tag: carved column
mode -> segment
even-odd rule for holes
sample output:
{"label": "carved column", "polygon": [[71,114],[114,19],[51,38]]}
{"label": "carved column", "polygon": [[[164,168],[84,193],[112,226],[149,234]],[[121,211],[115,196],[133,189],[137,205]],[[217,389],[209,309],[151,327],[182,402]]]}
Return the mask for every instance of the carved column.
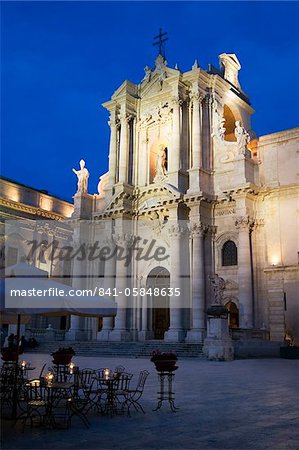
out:
{"label": "carved column", "polygon": [[238,257],[238,275],[239,293],[240,315],[240,328],[253,328],[253,309],[252,288],[251,269],[250,246],[250,238],[249,233],[252,222],[250,221],[248,216],[237,217],[235,224],[239,234]]}
{"label": "carved column", "polygon": [[129,136],[128,119],[129,119],[127,114],[123,112],[120,117],[121,122],[120,139],[120,144],[119,167],[119,182],[121,183],[125,183],[127,182],[128,170],[128,163],[129,143],[128,134]]}
{"label": "carved column", "polygon": [[180,146],[181,138],[180,115],[180,107],[182,102],[179,97],[175,97],[172,102],[173,110],[172,134],[172,138],[171,145],[168,152],[168,174],[170,182],[175,185],[178,185],[178,173],[180,169]]}
{"label": "carved column", "polygon": [[174,296],[170,297],[170,325],[169,330],[165,333],[164,338],[165,341],[173,341],[177,342],[185,339],[185,333],[183,329],[183,317],[182,313],[183,305],[181,269],[181,235],[185,230],[178,224],[174,225],[171,225],[169,229],[169,233],[171,240],[171,250],[170,273],[170,288],[172,288],[174,293],[176,288],[180,289],[181,294],[178,296]]}
{"label": "carved column", "polygon": [[[141,297],[139,296],[140,300],[141,310],[141,329],[138,334],[138,340],[142,341],[150,339],[154,338],[153,337],[153,332],[149,330],[148,321],[149,314],[152,310],[148,307],[150,306],[148,300],[147,296],[146,295]],[[140,283],[139,287],[142,288],[140,287],[146,288],[146,279],[142,284]]]}
{"label": "carved column", "polygon": [[202,106],[202,141],[201,164],[202,169],[210,169],[211,145],[211,118],[212,98],[208,95],[203,99]]}
{"label": "carved column", "polygon": [[147,135],[147,131],[145,127],[140,127],[139,125],[139,141],[138,152],[139,150],[138,159],[138,171],[137,169],[136,174],[137,182],[138,186],[145,186],[147,183],[148,162],[148,158],[147,143],[148,142]]}
{"label": "carved column", "polygon": [[[127,302],[127,298],[124,294],[124,290],[128,287],[128,268],[125,264],[125,259],[119,260],[117,257],[116,264],[115,286],[117,297],[114,298],[117,303],[117,314],[115,318],[115,323],[113,331],[111,331],[109,336],[109,340],[114,341],[131,340],[131,335],[127,328],[127,313],[128,307]],[[125,255],[127,251],[127,248],[131,245],[132,241],[131,236],[124,234],[125,235],[119,234],[121,235],[114,235],[113,238],[116,246],[123,250]]]}
{"label": "carved column", "polygon": [[[115,255],[105,261],[104,278],[104,288],[106,292],[109,288],[112,294],[115,285]],[[113,328],[114,318],[112,317],[103,317],[103,326],[101,331],[97,335],[97,340],[104,341],[108,341],[111,332]],[[105,242],[105,245],[111,249],[111,254],[113,254],[114,248],[114,242],[110,239]],[[109,297],[114,300],[113,296]]]}
{"label": "carved column", "polygon": [[110,126],[110,136],[109,157],[109,173],[110,185],[112,186],[115,184],[116,180],[116,175],[117,153],[117,139],[116,132],[117,134],[117,129],[115,121],[111,118],[109,122],[108,122]]}
{"label": "carved column", "polygon": [[191,138],[192,156],[192,162],[191,167],[189,170],[189,175],[190,179],[189,184],[189,193],[198,192],[200,188],[200,173],[199,171],[202,165],[202,157],[203,147],[202,142],[203,126],[202,107],[202,103],[203,97],[199,94],[201,93],[193,91],[190,96],[192,107],[192,134]]}
{"label": "carved column", "polygon": [[[87,335],[85,332],[84,322],[84,318],[75,315],[71,315],[70,320],[70,328],[67,332],[65,338],[67,340],[87,340]],[[73,265],[72,282],[72,288],[76,290],[77,289],[85,289],[86,273],[86,261],[80,261],[76,258]],[[78,238],[73,241],[80,243],[80,235],[77,235],[76,230],[74,235]],[[81,243],[85,241],[81,240]],[[74,250],[76,251],[76,247]]]}
{"label": "carved column", "polygon": [[188,333],[186,341],[202,342],[205,336],[205,281],[204,258],[204,235],[205,229],[201,223],[194,223],[191,227],[191,236],[193,245],[192,252],[192,317],[193,321],[192,328]]}
{"label": "carved column", "polygon": [[202,98],[198,92],[192,94],[191,97],[193,110],[192,123],[193,130],[192,137],[192,168],[198,169],[200,167],[201,163],[202,137],[201,139],[202,128],[201,119],[202,114],[201,109],[201,102]]}

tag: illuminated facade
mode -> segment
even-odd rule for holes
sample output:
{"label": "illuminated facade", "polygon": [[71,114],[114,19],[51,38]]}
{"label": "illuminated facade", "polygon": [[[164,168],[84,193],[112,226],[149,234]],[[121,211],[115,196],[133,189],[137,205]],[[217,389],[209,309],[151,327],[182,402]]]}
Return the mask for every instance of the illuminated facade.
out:
{"label": "illuminated facade", "polygon": [[[21,189],[4,180],[5,189],[3,205],[15,214],[45,215],[55,221],[63,216],[104,224],[105,232],[116,244],[127,245],[131,235],[136,235],[145,224],[150,231],[149,238],[154,239],[156,247],[161,246],[167,249],[169,258],[161,264],[156,261],[139,261],[131,266],[124,277],[123,263],[113,260],[100,268],[88,267],[86,273],[97,273],[107,288],[113,288],[182,287],[182,296],[192,308],[174,307],[174,298],[168,297],[158,309],[148,298],[137,296],[130,308],[125,311],[121,310],[122,298],[118,298],[119,310],[116,318],[104,318],[100,328],[96,319],[71,318],[67,339],[76,339],[85,334],[87,338],[105,341],[163,339],[170,341],[202,342],[206,333],[206,309],[214,301],[209,278],[216,273],[226,281],[223,302],[229,311],[230,326],[236,336],[269,338],[274,341],[283,341],[287,333],[299,342],[298,305],[299,279],[298,172],[299,128],[257,137],[251,129],[252,108],[248,97],[239,85],[238,74],[241,67],[235,54],[223,54],[219,56],[220,70],[211,66],[205,71],[195,62],[190,71],[183,73],[177,68],[169,68],[163,56],[158,55],[153,70],[146,67],[144,79],[138,85],[126,80],[103,105],[110,113],[109,171],[101,177],[97,193],[78,192],[74,198],[74,208],[69,204],[54,201],[52,197],[40,193],[34,206],[19,197]],[[188,280],[182,285],[182,267],[188,268]],[[93,287],[100,280],[90,279],[87,286]],[[94,234],[94,240],[101,241],[101,230]]]}
{"label": "illuminated facade", "polygon": [[[263,331],[273,340],[282,341],[287,333],[299,339],[298,310],[299,273],[298,258],[298,195],[297,162],[299,146],[299,128],[257,137],[251,129],[251,117],[253,111],[248,97],[239,85],[238,72],[241,66],[235,54],[223,54],[219,56],[220,70],[210,66],[207,71],[200,68],[196,61],[189,72],[182,73],[176,68],[169,68],[164,58],[159,55],[152,70],[146,67],[144,79],[137,85],[126,80],[103,105],[110,113],[109,125],[111,130],[108,173],[101,177],[98,196],[76,195],[74,217],[80,217],[84,205],[85,216],[95,221],[109,218],[111,225],[122,218],[130,222],[135,233],[139,223],[153,223],[152,236],[169,250],[170,258],[165,264],[139,262],[131,271],[131,286],[147,286],[153,283],[175,287],[181,284],[176,261],[187,259],[190,269],[190,284],[185,295],[191,299],[192,307],[187,313],[172,307],[172,298],[160,311],[149,307],[144,299],[137,300],[135,310],[114,320],[105,319],[102,331],[97,335],[98,339],[106,340],[163,338],[167,340],[201,341],[205,335],[207,306],[213,301],[209,279],[210,274],[216,273],[225,279],[224,303],[230,311],[230,325],[249,336],[254,332]],[[180,220],[188,224],[188,239],[182,243]],[[116,285],[120,267],[115,263]]]}
{"label": "illuminated facade", "polygon": [[[37,242],[42,242],[45,238],[48,239],[59,234],[59,240],[66,242],[70,235],[65,228],[63,221],[71,216],[73,212],[73,205],[66,201],[51,195],[46,190],[39,190],[4,177],[0,177],[0,184],[1,228],[0,230],[1,250],[1,268],[14,265],[25,260],[25,258],[28,254],[28,245],[25,243],[36,238]],[[48,272],[49,276],[53,276],[58,273],[62,272],[63,268],[56,266],[48,261],[43,262],[32,261],[33,264]],[[36,329],[47,327],[48,320],[46,317],[34,315],[28,327]],[[52,325],[58,329],[66,325],[64,318],[51,318]],[[4,223],[16,223],[15,229],[8,233]],[[13,327],[12,332],[16,331]]]}

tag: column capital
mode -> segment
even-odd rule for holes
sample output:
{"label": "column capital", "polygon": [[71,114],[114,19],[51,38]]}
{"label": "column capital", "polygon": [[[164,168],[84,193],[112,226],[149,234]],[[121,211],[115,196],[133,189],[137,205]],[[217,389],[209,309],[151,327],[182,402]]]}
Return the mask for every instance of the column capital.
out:
{"label": "column capital", "polygon": [[108,126],[109,124],[110,128],[114,128],[119,126],[120,124],[120,120],[116,118],[115,118],[110,115],[108,122]]}
{"label": "column capital", "polygon": [[255,219],[253,225],[252,223],[252,228],[263,227],[265,224],[265,220],[261,218],[262,219]]}
{"label": "column capital", "polygon": [[172,105],[173,107],[177,107],[177,108],[181,106],[183,104],[183,100],[180,99],[179,96],[175,96],[171,98]]}
{"label": "column capital", "polygon": [[134,114],[126,113],[128,112],[124,112],[120,114],[120,120],[123,124],[125,122],[129,123],[135,116]]}
{"label": "column capital", "polygon": [[245,216],[238,216],[235,221],[235,225],[238,230],[243,230],[243,231],[251,229],[254,225],[254,220],[249,217],[248,215],[243,215]]}
{"label": "column capital", "polygon": [[192,91],[189,95],[191,103],[192,104],[196,103],[194,102],[201,103],[203,101],[204,97],[199,91]]}
{"label": "column capital", "polygon": [[210,235],[213,240],[216,238],[217,230],[217,226],[212,225],[208,225],[210,226],[207,226],[207,231]]}
{"label": "column capital", "polygon": [[204,235],[207,231],[207,226],[199,222],[197,223],[193,222],[195,223],[191,223],[189,228],[190,232],[190,236],[192,239],[200,237],[203,237]]}
{"label": "column capital", "polygon": [[180,224],[173,224],[169,226],[168,229],[169,236],[174,237],[179,237],[187,233],[188,231],[187,227]]}
{"label": "column capital", "polygon": [[123,234],[119,233],[116,233],[112,234],[112,239],[115,245],[126,248],[131,246],[133,242],[133,236],[129,234],[125,233]]}

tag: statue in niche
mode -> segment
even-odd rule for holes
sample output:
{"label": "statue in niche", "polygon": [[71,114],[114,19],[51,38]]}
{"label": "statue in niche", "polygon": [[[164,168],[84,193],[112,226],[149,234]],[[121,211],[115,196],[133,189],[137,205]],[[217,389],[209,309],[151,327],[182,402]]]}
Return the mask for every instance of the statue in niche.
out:
{"label": "statue in niche", "polygon": [[241,122],[240,121],[236,121],[235,123],[236,127],[235,128],[235,136],[237,140],[237,142],[239,154],[244,154],[246,153],[247,145],[250,141],[250,137],[248,133],[245,129],[245,128],[241,126]]}
{"label": "statue in niche", "polygon": [[156,163],[156,177],[164,177],[167,175],[166,166],[166,149],[164,146],[160,146],[157,156]]}
{"label": "statue in niche", "polygon": [[210,282],[212,286],[214,293],[214,304],[221,305],[223,302],[223,296],[225,288],[225,280],[217,274],[213,275],[215,276],[209,276]]}
{"label": "statue in niche", "polygon": [[223,118],[221,118],[219,123],[218,134],[220,140],[223,141],[224,141],[224,140],[226,129],[224,125],[225,123],[225,119]]}
{"label": "statue in niche", "polygon": [[77,190],[76,194],[88,193],[87,192],[88,182],[89,174],[88,170],[85,167],[85,162],[82,158],[82,160],[80,160],[80,170],[78,170],[78,171],[73,168],[73,172],[77,175],[78,180],[77,185]]}

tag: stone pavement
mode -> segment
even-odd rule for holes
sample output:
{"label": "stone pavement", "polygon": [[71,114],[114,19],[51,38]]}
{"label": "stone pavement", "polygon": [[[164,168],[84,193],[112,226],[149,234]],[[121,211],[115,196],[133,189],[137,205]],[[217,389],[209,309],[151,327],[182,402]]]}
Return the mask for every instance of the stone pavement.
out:
{"label": "stone pavement", "polygon": [[[276,450],[290,449],[299,450],[299,361],[280,359],[263,359],[237,360],[230,362],[211,362],[200,359],[182,359],[178,361],[179,368],[176,373],[174,388],[176,395],[176,404],[180,409],[173,414],[165,403],[162,409],[156,412],[152,411],[157,403],[158,380],[153,364],[147,359],[74,357],[74,361],[81,367],[97,368],[124,365],[128,371],[134,373],[132,384],[136,382],[139,371],[146,368],[151,372],[145,387],[145,391],[142,403],[146,411],[145,415],[133,411],[131,416],[104,417],[95,414],[89,415],[91,426],[88,430],[79,419],[74,419],[71,430],[32,429],[28,428],[22,433],[19,426],[12,428],[11,422],[4,421],[2,427],[2,449],[54,449],[117,449],[121,450],[146,449],[172,450],[177,449],[211,449],[222,450],[226,449],[251,450],[267,449]],[[43,362],[51,363],[51,359],[48,355],[25,354],[25,359],[40,369]]]}

